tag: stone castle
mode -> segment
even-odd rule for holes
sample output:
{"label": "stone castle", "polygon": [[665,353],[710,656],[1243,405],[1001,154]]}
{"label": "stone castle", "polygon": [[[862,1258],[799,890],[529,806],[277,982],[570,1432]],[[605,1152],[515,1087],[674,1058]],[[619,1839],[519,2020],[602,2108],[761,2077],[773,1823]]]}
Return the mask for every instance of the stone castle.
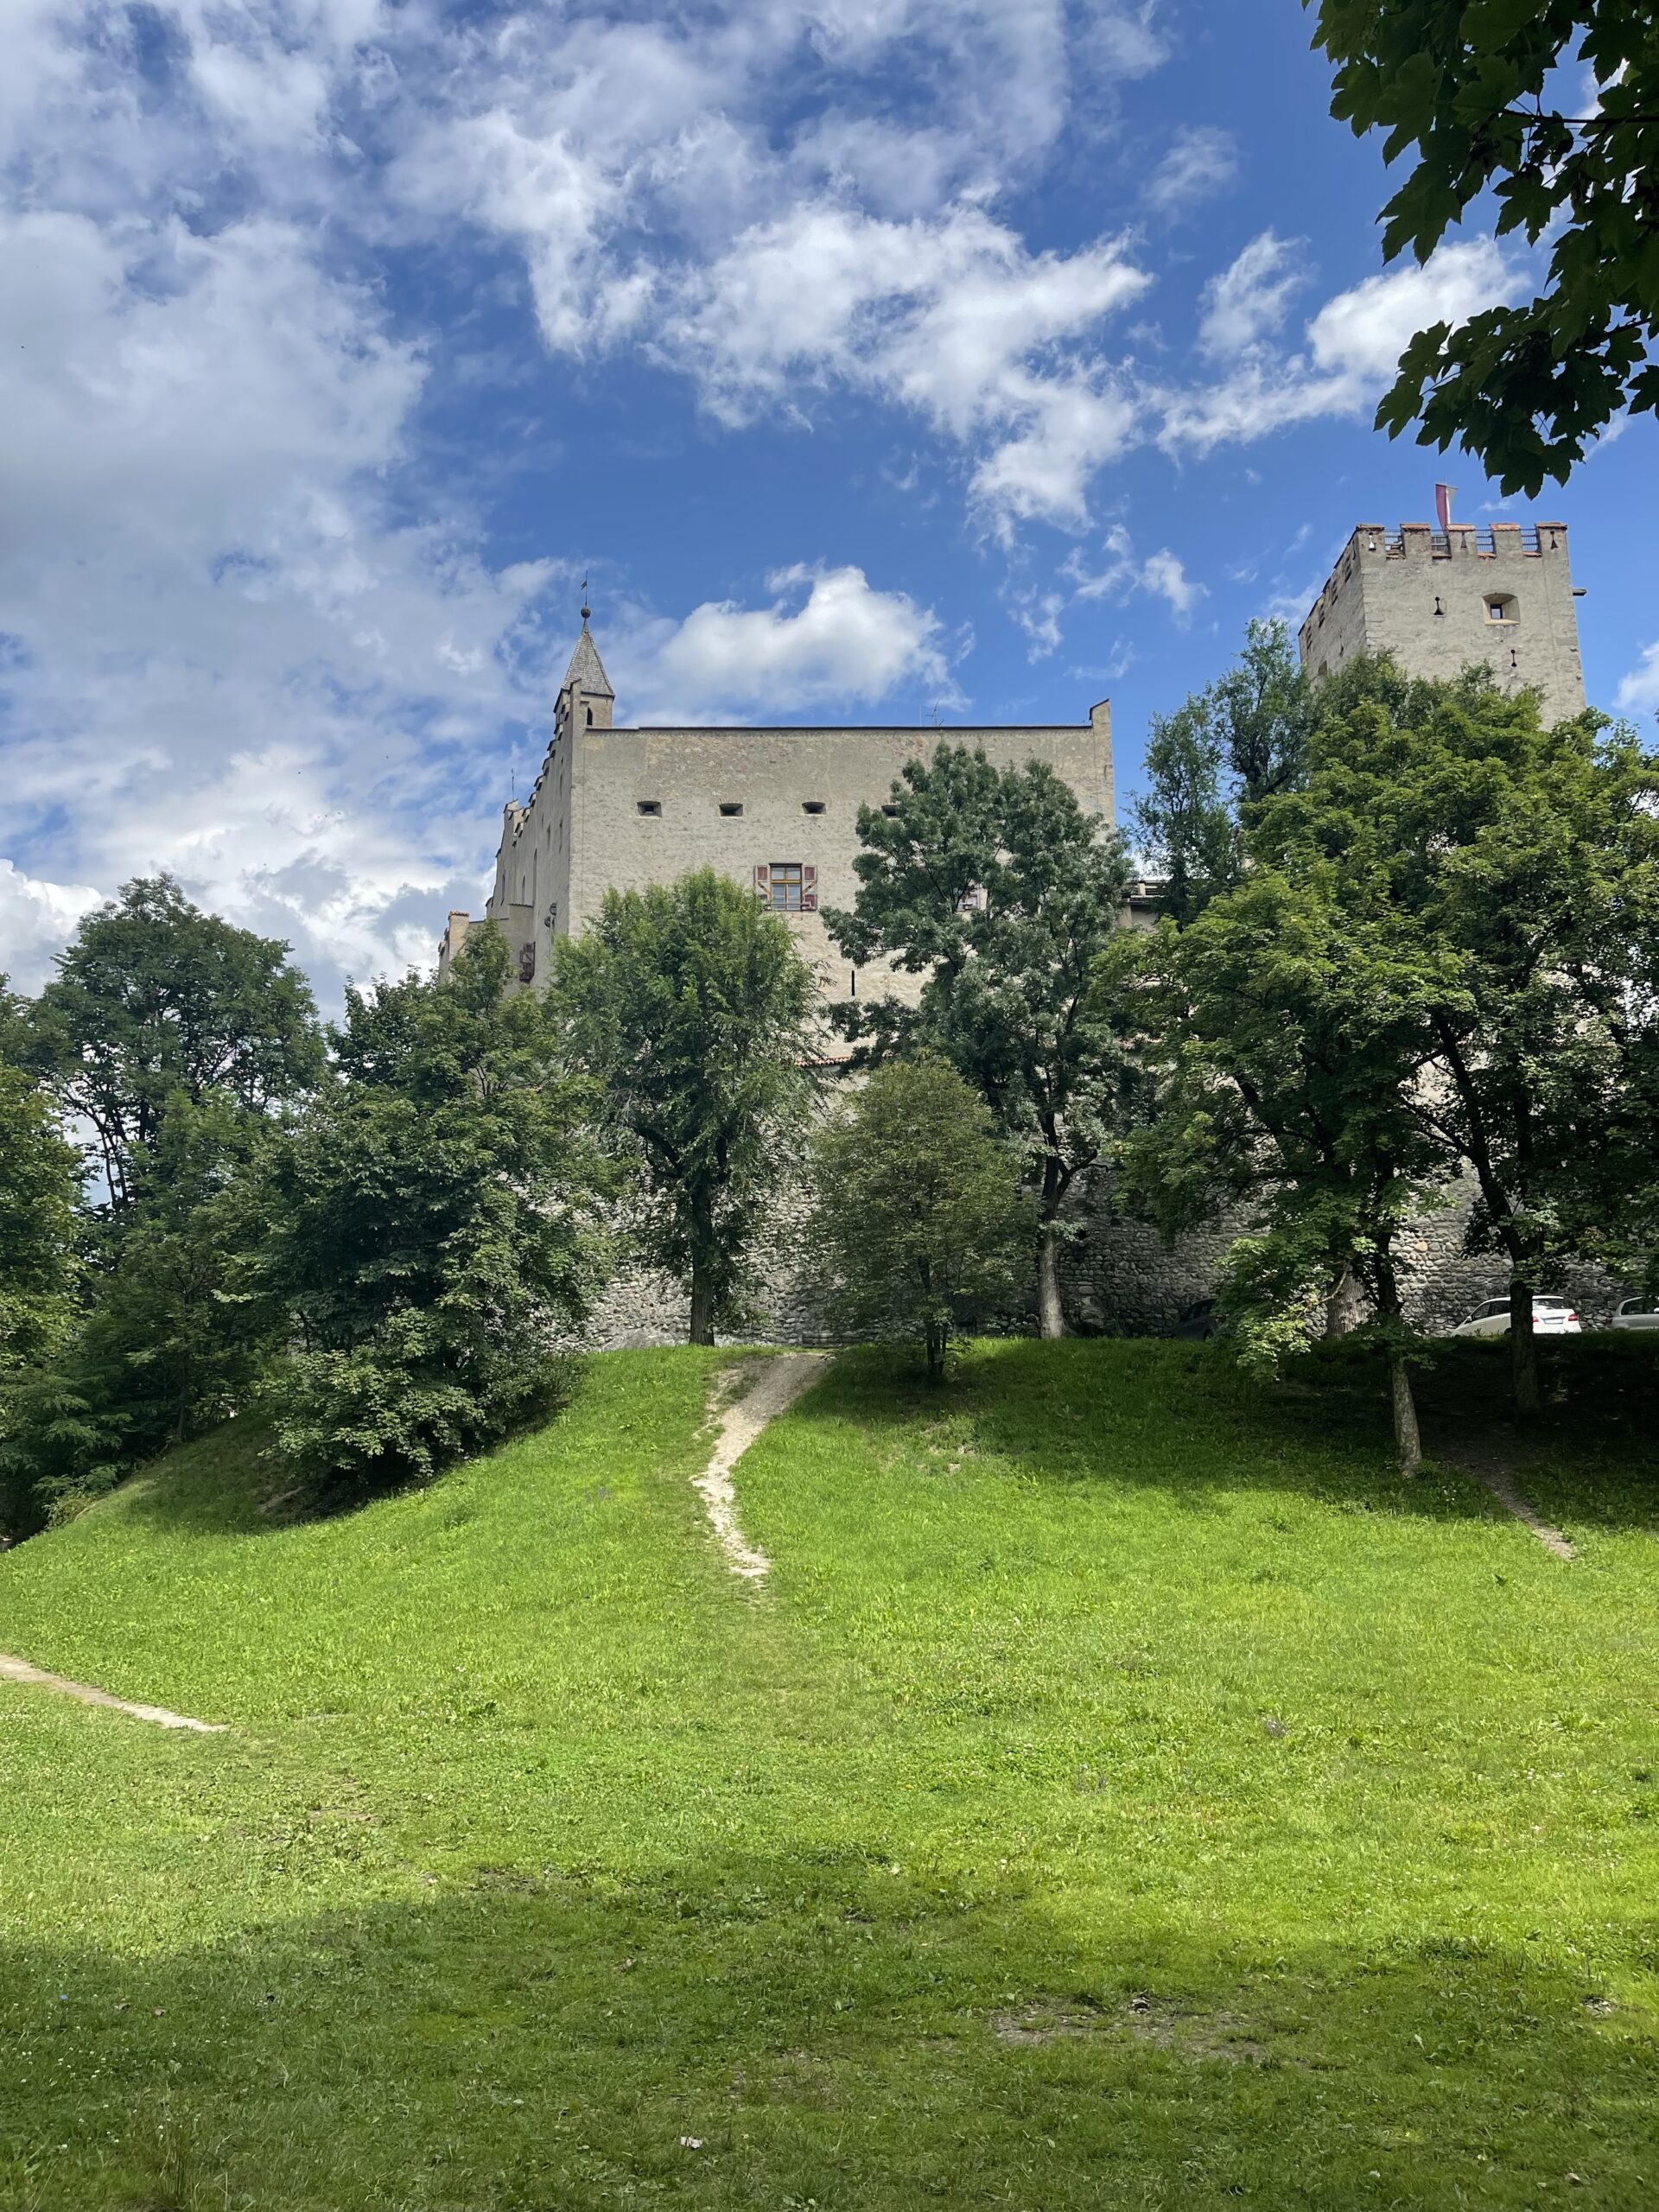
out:
{"label": "stone castle", "polygon": [[[819,906],[854,904],[860,806],[881,806],[906,760],[929,758],[941,741],[981,749],[999,766],[1043,761],[1068,784],[1088,812],[1115,820],[1110,702],[1096,703],[1083,723],[1034,726],[623,728],[583,605],[580,633],[557,697],[553,735],[529,798],[507,804],[485,918],[506,935],[519,988],[544,982],[555,938],[582,931],[610,888],[640,889],[712,862],[785,918],[833,998],[913,989],[913,979],[845,968],[819,919]],[[1387,651],[1408,671],[1441,678],[1484,661],[1504,687],[1536,689],[1550,721],[1582,711],[1585,698],[1565,525],[1357,527],[1298,632],[1302,664],[1317,681],[1357,652]],[[1160,1329],[1205,1293],[1234,1231],[1192,1239],[1171,1252],[1141,1225],[1116,1221],[1080,1240],[1069,1256],[1067,1293],[1072,1314],[1087,1327]],[[1459,1217],[1443,1215],[1407,1240],[1419,1319],[1443,1326],[1488,1294],[1501,1271],[1458,1255]],[[668,1286],[630,1279],[617,1287],[596,1330],[598,1342],[648,1341],[683,1337],[683,1300]],[[790,1277],[769,1284],[760,1335],[766,1341],[810,1340],[819,1332],[809,1291]],[[439,952],[443,974],[474,925],[467,912],[451,912]],[[1131,899],[1126,922],[1147,925],[1157,910],[1153,886]]]}
{"label": "stone castle", "polygon": [[[553,938],[582,931],[609,889],[638,890],[712,863],[785,917],[834,997],[902,987],[885,972],[864,976],[844,969],[819,918],[819,906],[853,905],[859,808],[883,804],[906,760],[929,759],[941,741],[982,749],[998,766],[1044,761],[1071,787],[1088,812],[1114,819],[1110,707],[1101,702],[1082,724],[1024,727],[617,727],[613,692],[582,608],[582,626],[557,698],[553,738],[528,800],[507,804],[486,918],[505,931],[524,984],[545,976]],[[471,918],[452,912],[440,955],[441,973],[464,941]]]}

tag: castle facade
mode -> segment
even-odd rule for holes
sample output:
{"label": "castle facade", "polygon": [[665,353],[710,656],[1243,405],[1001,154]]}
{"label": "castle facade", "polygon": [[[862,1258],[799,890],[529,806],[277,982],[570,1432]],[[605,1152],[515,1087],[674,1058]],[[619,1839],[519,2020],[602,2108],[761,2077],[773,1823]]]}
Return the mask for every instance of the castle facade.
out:
{"label": "castle facade", "polygon": [[[1029,727],[630,728],[615,725],[615,699],[583,611],[582,627],[557,701],[553,738],[529,798],[506,806],[485,919],[501,927],[514,956],[518,988],[544,984],[556,938],[582,931],[610,888],[640,890],[709,863],[745,885],[787,920],[830,998],[915,992],[920,979],[882,969],[849,971],[823,928],[821,906],[854,905],[860,806],[882,806],[906,761],[929,759],[941,741],[981,749],[1001,766],[1042,760],[1067,783],[1085,809],[1111,823],[1115,804],[1109,702],[1099,702],[1083,723]],[[1356,529],[1298,632],[1303,666],[1318,680],[1358,652],[1387,651],[1408,672],[1444,678],[1483,661],[1506,688],[1536,688],[1551,721],[1579,713],[1585,702],[1566,528],[1550,523],[1534,527]],[[1212,1289],[1217,1269],[1244,1223],[1223,1224],[1169,1248],[1146,1225],[1114,1217],[1108,1204],[1063,1261],[1064,1297],[1074,1326],[1157,1334]],[[1430,1331],[1448,1327],[1506,1281],[1499,1262],[1461,1252],[1465,1207],[1410,1226],[1402,1240],[1408,1313]],[[789,1237],[758,1263],[759,1342],[822,1342],[825,1332],[815,1271]],[[685,1295],[675,1286],[634,1272],[616,1280],[594,1317],[589,1341],[600,1345],[683,1341]],[[1567,1286],[1584,1313],[1610,1312],[1615,1287],[1583,1270]],[[1159,912],[1156,885],[1130,897],[1125,923],[1149,927]],[[474,924],[452,912],[439,956],[443,973]]]}
{"label": "castle facade", "polygon": [[[819,918],[822,906],[854,905],[860,807],[883,805],[906,761],[929,759],[942,741],[982,750],[998,766],[1044,762],[1070,786],[1086,811],[1113,821],[1114,791],[1109,702],[1097,703],[1080,724],[1030,726],[629,728],[614,724],[614,697],[583,610],[582,629],[557,699],[553,739],[528,800],[506,806],[486,918],[504,930],[523,985],[544,981],[554,938],[582,931],[609,889],[639,890],[709,864],[741,883],[785,918],[833,997],[915,986],[915,978],[848,970]],[[471,917],[452,912],[439,957],[442,974],[465,940]]]}

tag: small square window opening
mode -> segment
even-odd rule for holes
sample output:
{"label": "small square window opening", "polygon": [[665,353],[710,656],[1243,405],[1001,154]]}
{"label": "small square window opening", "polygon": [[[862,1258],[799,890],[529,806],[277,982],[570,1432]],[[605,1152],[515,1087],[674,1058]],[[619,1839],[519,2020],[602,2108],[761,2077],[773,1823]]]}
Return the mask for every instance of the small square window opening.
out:
{"label": "small square window opening", "polygon": [[890,818],[896,818],[899,811],[898,804],[889,803],[882,804],[881,810],[884,815]]}
{"label": "small square window opening", "polygon": [[743,812],[742,804],[735,802],[722,802],[718,804],[718,810],[721,817],[727,818],[734,818],[741,817]]}
{"label": "small square window opening", "polygon": [[640,799],[636,802],[638,813],[642,817],[660,817],[663,810],[662,804],[659,800]]}
{"label": "small square window opening", "polygon": [[825,802],[819,800],[808,800],[803,802],[803,811],[809,816],[821,816],[827,810]]}

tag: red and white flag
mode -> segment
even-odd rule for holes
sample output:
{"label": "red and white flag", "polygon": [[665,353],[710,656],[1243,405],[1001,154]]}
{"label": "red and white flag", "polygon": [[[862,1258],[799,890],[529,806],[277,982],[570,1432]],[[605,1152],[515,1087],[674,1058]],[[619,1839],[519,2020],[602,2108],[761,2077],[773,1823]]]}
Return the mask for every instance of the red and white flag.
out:
{"label": "red and white flag", "polygon": [[1440,531],[1448,533],[1452,526],[1451,520],[1452,503],[1455,487],[1443,483],[1437,483],[1435,489],[1435,509]]}

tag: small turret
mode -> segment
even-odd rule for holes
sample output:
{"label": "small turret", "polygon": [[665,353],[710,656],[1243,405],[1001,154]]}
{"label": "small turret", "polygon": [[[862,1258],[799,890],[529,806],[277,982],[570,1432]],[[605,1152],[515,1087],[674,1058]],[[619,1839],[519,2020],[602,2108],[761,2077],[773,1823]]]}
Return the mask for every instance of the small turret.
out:
{"label": "small turret", "polygon": [[584,591],[581,631],[560,690],[557,705],[556,734],[560,735],[586,728],[611,728],[615,697],[589,629],[590,611]]}

